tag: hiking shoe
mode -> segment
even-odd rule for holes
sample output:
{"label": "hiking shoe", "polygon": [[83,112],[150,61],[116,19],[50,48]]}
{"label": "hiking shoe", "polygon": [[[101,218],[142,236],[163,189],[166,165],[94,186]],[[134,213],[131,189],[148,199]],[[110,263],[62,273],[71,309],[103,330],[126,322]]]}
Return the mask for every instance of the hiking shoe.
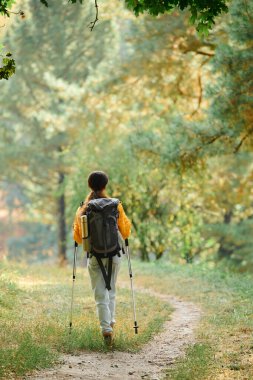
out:
{"label": "hiking shoe", "polygon": [[108,348],[112,348],[113,342],[113,333],[111,332],[105,332],[103,333],[104,341],[105,343]]}

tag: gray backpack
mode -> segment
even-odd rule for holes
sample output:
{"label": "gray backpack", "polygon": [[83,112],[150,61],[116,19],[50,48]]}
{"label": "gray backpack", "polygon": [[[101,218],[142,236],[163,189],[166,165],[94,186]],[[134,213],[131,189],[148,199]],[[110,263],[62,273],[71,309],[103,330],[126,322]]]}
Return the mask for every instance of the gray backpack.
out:
{"label": "gray backpack", "polygon": [[[104,278],[107,290],[111,289],[110,285],[112,269],[112,259],[116,254],[120,255],[121,248],[119,243],[118,226],[117,222],[118,218],[118,208],[119,200],[114,198],[100,198],[89,201],[86,211],[88,226],[90,246],[90,250],[89,254],[96,257]],[[105,266],[103,265],[102,258],[109,258],[107,272]]]}

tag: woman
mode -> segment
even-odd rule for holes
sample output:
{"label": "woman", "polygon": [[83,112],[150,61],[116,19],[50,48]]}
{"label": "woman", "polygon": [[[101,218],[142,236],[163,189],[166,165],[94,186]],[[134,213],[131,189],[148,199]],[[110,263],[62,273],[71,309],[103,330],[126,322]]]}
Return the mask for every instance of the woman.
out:
{"label": "woman", "polygon": [[[115,323],[115,299],[116,291],[115,287],[121,259],[118,255],[113,257],[113,262],[111,280],[111,290],[108,291],[105,285],[104,278],[95,256],[93,256],[89,259],[88,268],[92,289],[94,293],[100,325],[104,339],[107,345],[111,346],[113,338],[113,327]],[[83,205],[78,208],[73,225],[73,238],[78,244],[82,244],[81,221],[81,217],[86,211],[89,201],[99,198],[108,198],[105,191],[108,181],[108,177],[103,171],[95,171],[90,174],[88,178],[88,185],[91,190]],[[118,227],[123,239],[127,239],[130,235],[131,223],[124,211],[122,204],[118,203]],[[108,267],[108,258],[102,258],[103,266]]]}

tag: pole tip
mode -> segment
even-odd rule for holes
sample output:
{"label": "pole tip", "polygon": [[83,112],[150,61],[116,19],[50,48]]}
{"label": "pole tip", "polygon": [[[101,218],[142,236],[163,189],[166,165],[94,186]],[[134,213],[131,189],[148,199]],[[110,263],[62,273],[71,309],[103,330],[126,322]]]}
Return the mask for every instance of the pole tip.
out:
{"label": "pole tip", "polygon": [[135,334],[138,334],[138,330],[139,326],[138,327],[136,320],[133,327],[135,330]]}

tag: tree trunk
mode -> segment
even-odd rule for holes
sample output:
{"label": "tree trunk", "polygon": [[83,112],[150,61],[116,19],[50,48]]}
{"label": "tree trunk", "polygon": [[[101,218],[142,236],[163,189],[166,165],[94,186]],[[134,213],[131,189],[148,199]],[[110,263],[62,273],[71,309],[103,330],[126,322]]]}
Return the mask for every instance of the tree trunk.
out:
{"label": "tree trunk", "polygon": [[148,251],[147,251],[145,246],[143,244],[143,247],[141,251],[141,261],[145,261],[148,262],[150,261],[148,253]]}
{"label": "tree trunk", "polygon": [[58,254],[59,262],[61,266],[65,265],[67,261],[66,252],[66,230],[65,209],[65,195],[63,190],[62,189],[63,184],[64,180],[65,177],[63,173],[59,173],[59,188],[61,192],[57,200],[58,222]]}
{"label": "tree trunk", "polygon": [[[219,259],[228,258],[230,257],[234,250],[234,247],[230,247],[232,246],[228,244],[226,240],[226,237],[222,237],[219,242],[220,244],[218,252],[218,257]],[[233,211],[231,210],[227,210],[224,216],[224,224],[230,224],[233,215]]]}

